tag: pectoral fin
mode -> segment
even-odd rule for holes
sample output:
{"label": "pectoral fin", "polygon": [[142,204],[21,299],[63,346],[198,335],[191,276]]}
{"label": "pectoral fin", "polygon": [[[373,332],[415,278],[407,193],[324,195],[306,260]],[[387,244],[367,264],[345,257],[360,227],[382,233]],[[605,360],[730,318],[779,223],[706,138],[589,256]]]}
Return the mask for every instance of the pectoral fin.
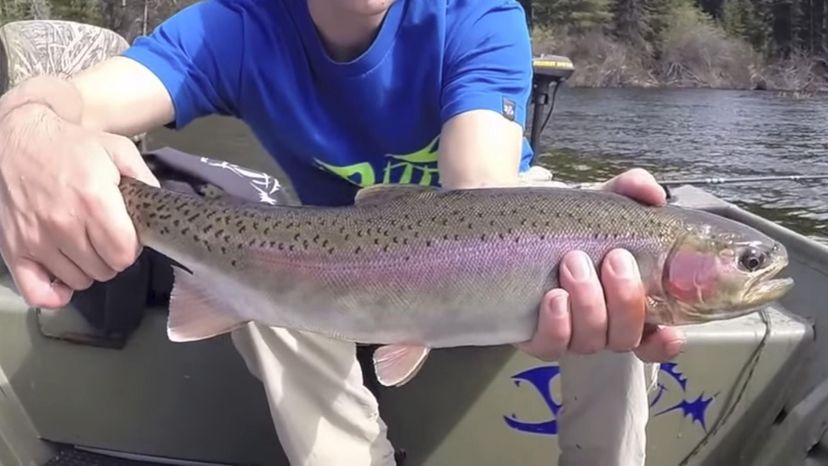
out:
{"label": "pectoral fin", "polygon": [[413,345],[387,345],[381,347],[376,350],[373,356],[374,366],[378,381],[385,386],[399,386],[403,385],[412,379],[422,367],[430,351],[428,347]]}
{"label": "pectoral fin", "polygon": [[229,332],[245,324],[224,306],[220,300],[210,289],[200,282],[191,274],[178,268],[174,268],[174,283],[170,298],[168,324],[168,337],[171,341],[178,342],[198,341]]}

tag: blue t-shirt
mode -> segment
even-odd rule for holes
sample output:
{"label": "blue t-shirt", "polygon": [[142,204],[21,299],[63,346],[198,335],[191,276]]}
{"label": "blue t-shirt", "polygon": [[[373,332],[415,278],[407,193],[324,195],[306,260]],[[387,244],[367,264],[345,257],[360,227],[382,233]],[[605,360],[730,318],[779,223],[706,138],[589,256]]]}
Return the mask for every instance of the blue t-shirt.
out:
{"label": "blue t-shirt", "polygon": [[[531,47],[524,11],[516,0],[394,0],[370,48],[351,62],[337,62],[328,57],[310,16],[306,0],[207,0],[186,8],[163,23],[149,36],[140,38],[123,54],[145,65],[160,78],[173,99],[176,120],[169,126],[179,129],[198,117],[210,114],[232,115],[244,121],[285,171],[303,203],[321,205],[351,204],[357,188],[377,183],[415,183],[439,186],[436,152],[442,124],[459,113],[476,109],[492,109],[524,126],[532,78]],[[532,154],[525,140],[522,169],[528,168]]]}

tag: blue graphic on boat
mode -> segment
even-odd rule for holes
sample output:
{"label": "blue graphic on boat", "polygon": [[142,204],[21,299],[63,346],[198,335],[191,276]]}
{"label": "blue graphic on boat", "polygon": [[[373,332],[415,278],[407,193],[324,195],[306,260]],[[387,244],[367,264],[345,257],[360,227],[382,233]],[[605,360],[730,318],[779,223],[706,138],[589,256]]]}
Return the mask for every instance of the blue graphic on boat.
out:
{"label": "blue graphic on boat", "polygon": [[[684,417],[689,417],[692,423],[697,424],[706,432],[706,419],[707,411],[715,396],[706,396],[703,391],[697,394],[688,389],[688,379],[680,370],[676,362],[661,363],[656,390],[649,404],[654,416],[660,416],[673,412],[680,411]],[[551,389],[554,380],[560,373],[560,367],[554,364],[535,367],[511,376],[516,387],[526,384],[530,385],[544,402],[547,409],[548,419],[533,422],[521,420],[514,413],[509,416],[504,416],[504,420],[507,426],[518,431],[544,435],[557,435],[558,431],[557,420],[557,415],[562,406],[555,398]],[[670,390],[667,386],[676,386],[680,394],[680,401],[668,406],[661,408],[665,394]]]}

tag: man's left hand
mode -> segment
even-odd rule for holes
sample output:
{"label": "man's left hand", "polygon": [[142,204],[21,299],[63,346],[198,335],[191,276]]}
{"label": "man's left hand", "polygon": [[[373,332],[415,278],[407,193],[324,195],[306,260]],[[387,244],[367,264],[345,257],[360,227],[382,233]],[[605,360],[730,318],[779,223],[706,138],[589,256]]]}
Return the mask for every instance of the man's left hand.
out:
{"label": "man's left hand", "polygon": [[[550,290],[542,300],[538,328],[532,339],[516,346],[527,353],[543,360],[556,360],[565,353],[590,354],[607,349],[614,351],[634,351],[639,358],[647,362],[664,362],[680,354],[685,339],[677,328],[645,325],[646,299],[645,292],[638,269],[632,254],[622,249],[615,249],[607,254],[598,273],[585,253],[574,250],[565,256],[560,267],[560,288]],[[603,184],[600,188],[618,193],[647,204],[662,205],[666,202],[664,191],[650,173],[640,169],[633,169],[615,177]]]}

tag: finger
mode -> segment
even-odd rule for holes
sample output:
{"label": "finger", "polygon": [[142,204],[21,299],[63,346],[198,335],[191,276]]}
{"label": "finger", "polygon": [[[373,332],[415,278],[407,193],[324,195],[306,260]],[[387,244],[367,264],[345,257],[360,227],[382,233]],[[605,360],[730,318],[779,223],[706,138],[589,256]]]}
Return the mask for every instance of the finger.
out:
{"label": "finger", "polygon": [[645,327],[645,334],[639,347],[633,351],[643,362],[664,362],[675,358],[682,352],[686,343],[686,339],[683,333],[675,327],[659,326],[658,327],[649,325]]}
{"label": "finger", "polygon": [[73,290],[82,290],[87,288],[92,285],[93,279],[82,271],[74,262],[67,257],[59,249],[53,249],[46,252],[48,253],[38,260],[49,273]]}
{"label": "finger", "polygon": [[580,251],[574,251],[567,254],[562,261],[560,274],[562,288],[567,290],[570,297],[569,301],[572,320],[572,335],[570,346],[572,352],[583,354],[591,354],[605,347],[607,336],[607,316],[603,290],[599,281],[592,262],[586,254]]}
{"label": "finger", "polygon": [[538,327],[531,340],[518,344],[517,348],[539,359],[546,361],[553,361],[559,358],[566,350],[569,344],[571,333],[571,324],[567,291],[560,289],[554,289],[545,294],[542,300],[539,311]]}
{"label": "finger", "polygon": [[87,231],[93,247],[108,266],[117,272],[121,272],[135,262],[141,250],[134,227],[119,191],[113,186],[101,193],[90,207],[90,218],[86,225]]}
{"label": "finger", "polygon": [[45,268],[35,262],[24,259],[20,259],[8,267],[18,290],[29,306],[47,308],[58,308],[68,304],[74,291],[60,282],[55,282]]}
{"label": "finger", "polygon": [[638,268],[635,259],[627,250],[618,249],[609,252],[603,262],[602,269],[602,281],[606,298],[606,302],[608,321],[608,347],[614,351],[629,351],[637,347],[641,339],[645,320],[645,295]]}
{"label": "finger", "polygon": [[129,139],[119,135],[107,134],[105,144],[108,154],[122,176],[123,175],[136,179],[152,186],[159,187],[160,183],[146,164],[134,143]]}
{"label": "finger", "polygon": [[664,205],[666,202],[666,194],[655,178],[647,171],[642,169],[636,168],[623,173],[607,181],[602,187],[602,189],[614,192],[634,199],[645,204],[658,205]]}
{"label": "finger", "polygon": [[84,272],[88,276],[100,282],[108,281],[115,276],[116,271],[109,266],[99,255],[92,245],[87,234],[82,234],[74,235],[58,243],[58,249]]}

